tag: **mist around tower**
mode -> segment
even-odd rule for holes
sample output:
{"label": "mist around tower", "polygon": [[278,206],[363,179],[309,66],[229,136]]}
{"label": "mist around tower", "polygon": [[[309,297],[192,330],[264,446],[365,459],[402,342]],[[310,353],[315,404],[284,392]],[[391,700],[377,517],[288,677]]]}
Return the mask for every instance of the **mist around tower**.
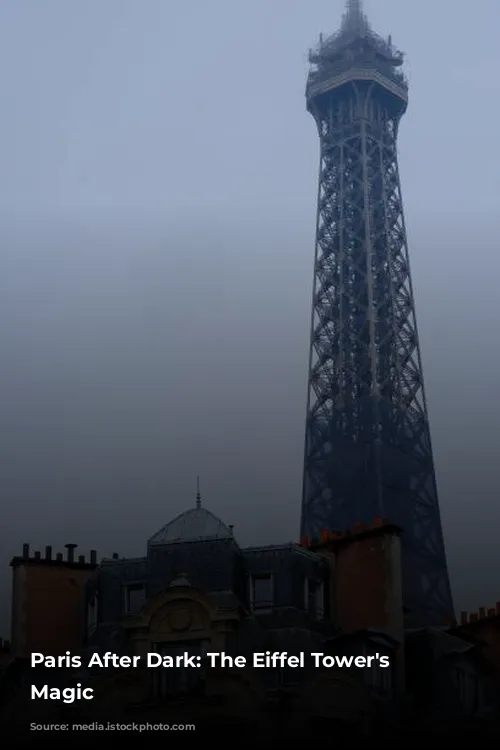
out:
{"label": "mist around tower", "polygon": [[[225,137],[208,136],[218,84],[209,67],[222,46],[198,34],[214,22],[202,14],[177,49],[183,9],[165,27],[148,25],[140,63],[131,41],[118,69],[108,52],[122,33],[139,44],[145,18],[154,8],[120,10],[120,29],[104,7],[98,24],[91,9],[79,10],[89,64],[76,76],[79,36],[58,56],[52,75],[61,75],[61,58],[71,73],[71,107],[50,116],[53,150],[66,133],[67,153],[59,168],[57,226],[71,224],[61,185],[74,162],[85,166],[78,184],[95,179],[103,185],[71,194],[79,218],[90,207],[107,249],[87,265],[96,238],[82,218],[74,237],[86,236],[86,253],[64,251],[54,262],[47,248],[21,272],[38,312],[29,316],[30,340],[19,338],[19,370],[9,390],[14,416],[6,416],[6,476],[10,477],[11,511],[22,507],[22,532],[6,517],[10,624],[0,642],[0,721],[9,747],[30,747],[59,738],[75,747],[95,738],[162,736],[168,744],[192,735],[200,742],[292,744],[326,740],[340,748],[383,742],[387,747],[493,737],[499,730],[499,602],[465,612],[456,597],[432,416],[437,403],[427,396],[427,372],[433,373],[417,323],[427,307],[410,267],[414,254],[411,223],[402,195],[413,186],[401,167],[408,144],[400,134],[414,114],[404,54],[389,35],[378,32],[360,0],[347,0],[337,29],[324,31],[309,52],[303,106],[316,141],[298,138],[294,159],[318,163],[317,182],[310,190],[315,209],[309,251],[314,280],[301,270],[296,288],[277,247],[289,231],[286,261],[292,262],[294,216],[304,199],[290,200],[275,242],[257,211],[264,204],[280,215],[282,189],[242,201],[238,186],[270,167],[257,151],[251,169],[245,152],[273,135],[245,124],[247,102],[268,80],[246,50],[268,34],[254,6],[224,38],[224,66],[217,56],[217,74],[224,79],[224,101],[215,118]],[[161,181],[144,198],[144,216],[158,199],[164,239],[150,252],[151,222],[146,220],[134,253],[126,243],[117,251],[96,216],[107,202],[97,143],[105,142],[107,107],[123,106],[122,126],[147,116],[149,138],[122,141],[121,128],[115,127],[104,150],[121,154],[113,166],[121,226],[132,209],[124,200],[150,162],[161,163]],[[86,86],[100,92],[97,134],[93,136],[80,99]],[[165,67],[161,86],[145,66],[152,49],[159,59],[174,48],[177,65]],[[283,305],[283,287],[292,299],[303,289],[311,308],[291,314]],[[281,69],[278,42],[274,53],[267,48],[266,77]],[[163,211],[181,216],[178,240],[169,235]],[[295,89],[282,83],[272,94],[282,110]],[[161,149],[151,146],[159,122],[170,124]],[[238,233],[233,212],[238,200],[243,204],[246,231]],[[43,80],[49,52],[33,41]],[[62,354],[54,342],[67,325],[70,336]],[[12,340],[24,306],[6,321]],[[70,287],[58,282],[66,263],[73,269]],[[205,166],[222,143],[216,171]],[[19,133],[27,126],[26,112],[18,105]],[[286,445],[293,434],[299,446],[295,460]],[[291,339],[301,339],[296,355],[287,354]],[[33,29],[45,21],[27,10]],[[31,413],[30,430],[21,424],[25,408]],[[290,196],[297,196],[292,178],[284,178]],[[203,50],[193,71],[190,66],[200,43]],[[162,122],[155,105],[169,106]],[[54,29],[46,38],[60,50]],[[254,270],[264,255],[266,274]],[[75,314],[77,300],[84,303],[82,317]],[[260,36],[251,36],[254,13]],[[16,77],[28,78],[20,63]],[[51,338],[39,338],[44,324]],[[183,477],[174,493],[174,476]],[[225,509],[221,498],[231,488]]]}

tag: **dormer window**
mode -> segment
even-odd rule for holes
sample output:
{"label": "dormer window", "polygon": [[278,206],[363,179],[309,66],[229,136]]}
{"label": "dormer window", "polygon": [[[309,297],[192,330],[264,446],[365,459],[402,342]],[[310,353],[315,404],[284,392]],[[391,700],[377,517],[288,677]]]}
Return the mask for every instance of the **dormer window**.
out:
{"label": "dormer window", "polygon": [[146,598],[145,584],[141,583],[133,583],[125,585],[124,596],[124,608],[125,614],[138,614],[142,608]]}
{"label": "dormer window", "polygon": [[306,579],[305,596],[305,600],[306,609],[313,618],[317,619],[323,619],[324,615],[324,584],[314,579]]}
{"label": "dormer window", "polygon": [[250,576],[250,602],[252,611],[259,612],[272,609],[274,603],[274,593],[273,578],[271,574],[259,574]]}

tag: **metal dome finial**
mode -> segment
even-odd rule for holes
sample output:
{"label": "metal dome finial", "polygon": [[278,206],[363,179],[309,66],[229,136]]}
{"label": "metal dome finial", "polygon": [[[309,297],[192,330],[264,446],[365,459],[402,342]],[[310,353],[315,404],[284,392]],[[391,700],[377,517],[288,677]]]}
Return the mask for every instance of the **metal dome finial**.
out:
{"label": "metal dome finial", "polygon": [[196,508],[199,509],[201,508],[201,503],[200,484],[200,479],[198,475],[197,477],[197,485],[196,504]]}

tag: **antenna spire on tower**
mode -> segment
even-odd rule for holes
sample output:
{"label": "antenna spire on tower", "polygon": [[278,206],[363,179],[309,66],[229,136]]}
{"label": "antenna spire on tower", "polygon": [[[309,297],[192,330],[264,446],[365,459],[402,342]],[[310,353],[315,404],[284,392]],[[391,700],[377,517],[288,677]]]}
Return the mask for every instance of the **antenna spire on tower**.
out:
{"label": "antenna spire on tower", "polygon": [[343,24],[346,28],[360,30],[366,25],[366,19],[363,10],[363,4],[362,0],[346,0],[346,10],[344,15]]}
{"label": "antenna spire on tower", "polygon": [[363,4],[362,0],[347,0],[346,7],[346,11],[348,15],[353,18],[363,18]]}

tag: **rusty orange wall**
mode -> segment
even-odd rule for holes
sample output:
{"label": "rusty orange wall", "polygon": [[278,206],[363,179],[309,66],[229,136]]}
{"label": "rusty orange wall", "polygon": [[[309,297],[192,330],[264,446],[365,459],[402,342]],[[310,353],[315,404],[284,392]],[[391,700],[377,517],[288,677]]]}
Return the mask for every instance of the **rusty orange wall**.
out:
{"label": "rusty orange wall", "polygon": [[367,628],[382,628],[388,630],[397,638],[402,634],[403,616],[401,581],[400,539],[397,535],[380,533],[380,535],[362,537],[341,545],[337,549],[335,565],[335,608],[339,625],[344,630],[350,632]]}
{"label": "rusty orange wall", "polygon": [[91,570],[61,565],[51,565],[21,564],[15,572],[13,590],[13,607],[19,614],[13,627],[12,639],[14,648],[19,656],[28,656],[32,652],[39,652],[49,655],[57,655],[80,646],[84,636],[85,609],[84,584],[91,574]]}

